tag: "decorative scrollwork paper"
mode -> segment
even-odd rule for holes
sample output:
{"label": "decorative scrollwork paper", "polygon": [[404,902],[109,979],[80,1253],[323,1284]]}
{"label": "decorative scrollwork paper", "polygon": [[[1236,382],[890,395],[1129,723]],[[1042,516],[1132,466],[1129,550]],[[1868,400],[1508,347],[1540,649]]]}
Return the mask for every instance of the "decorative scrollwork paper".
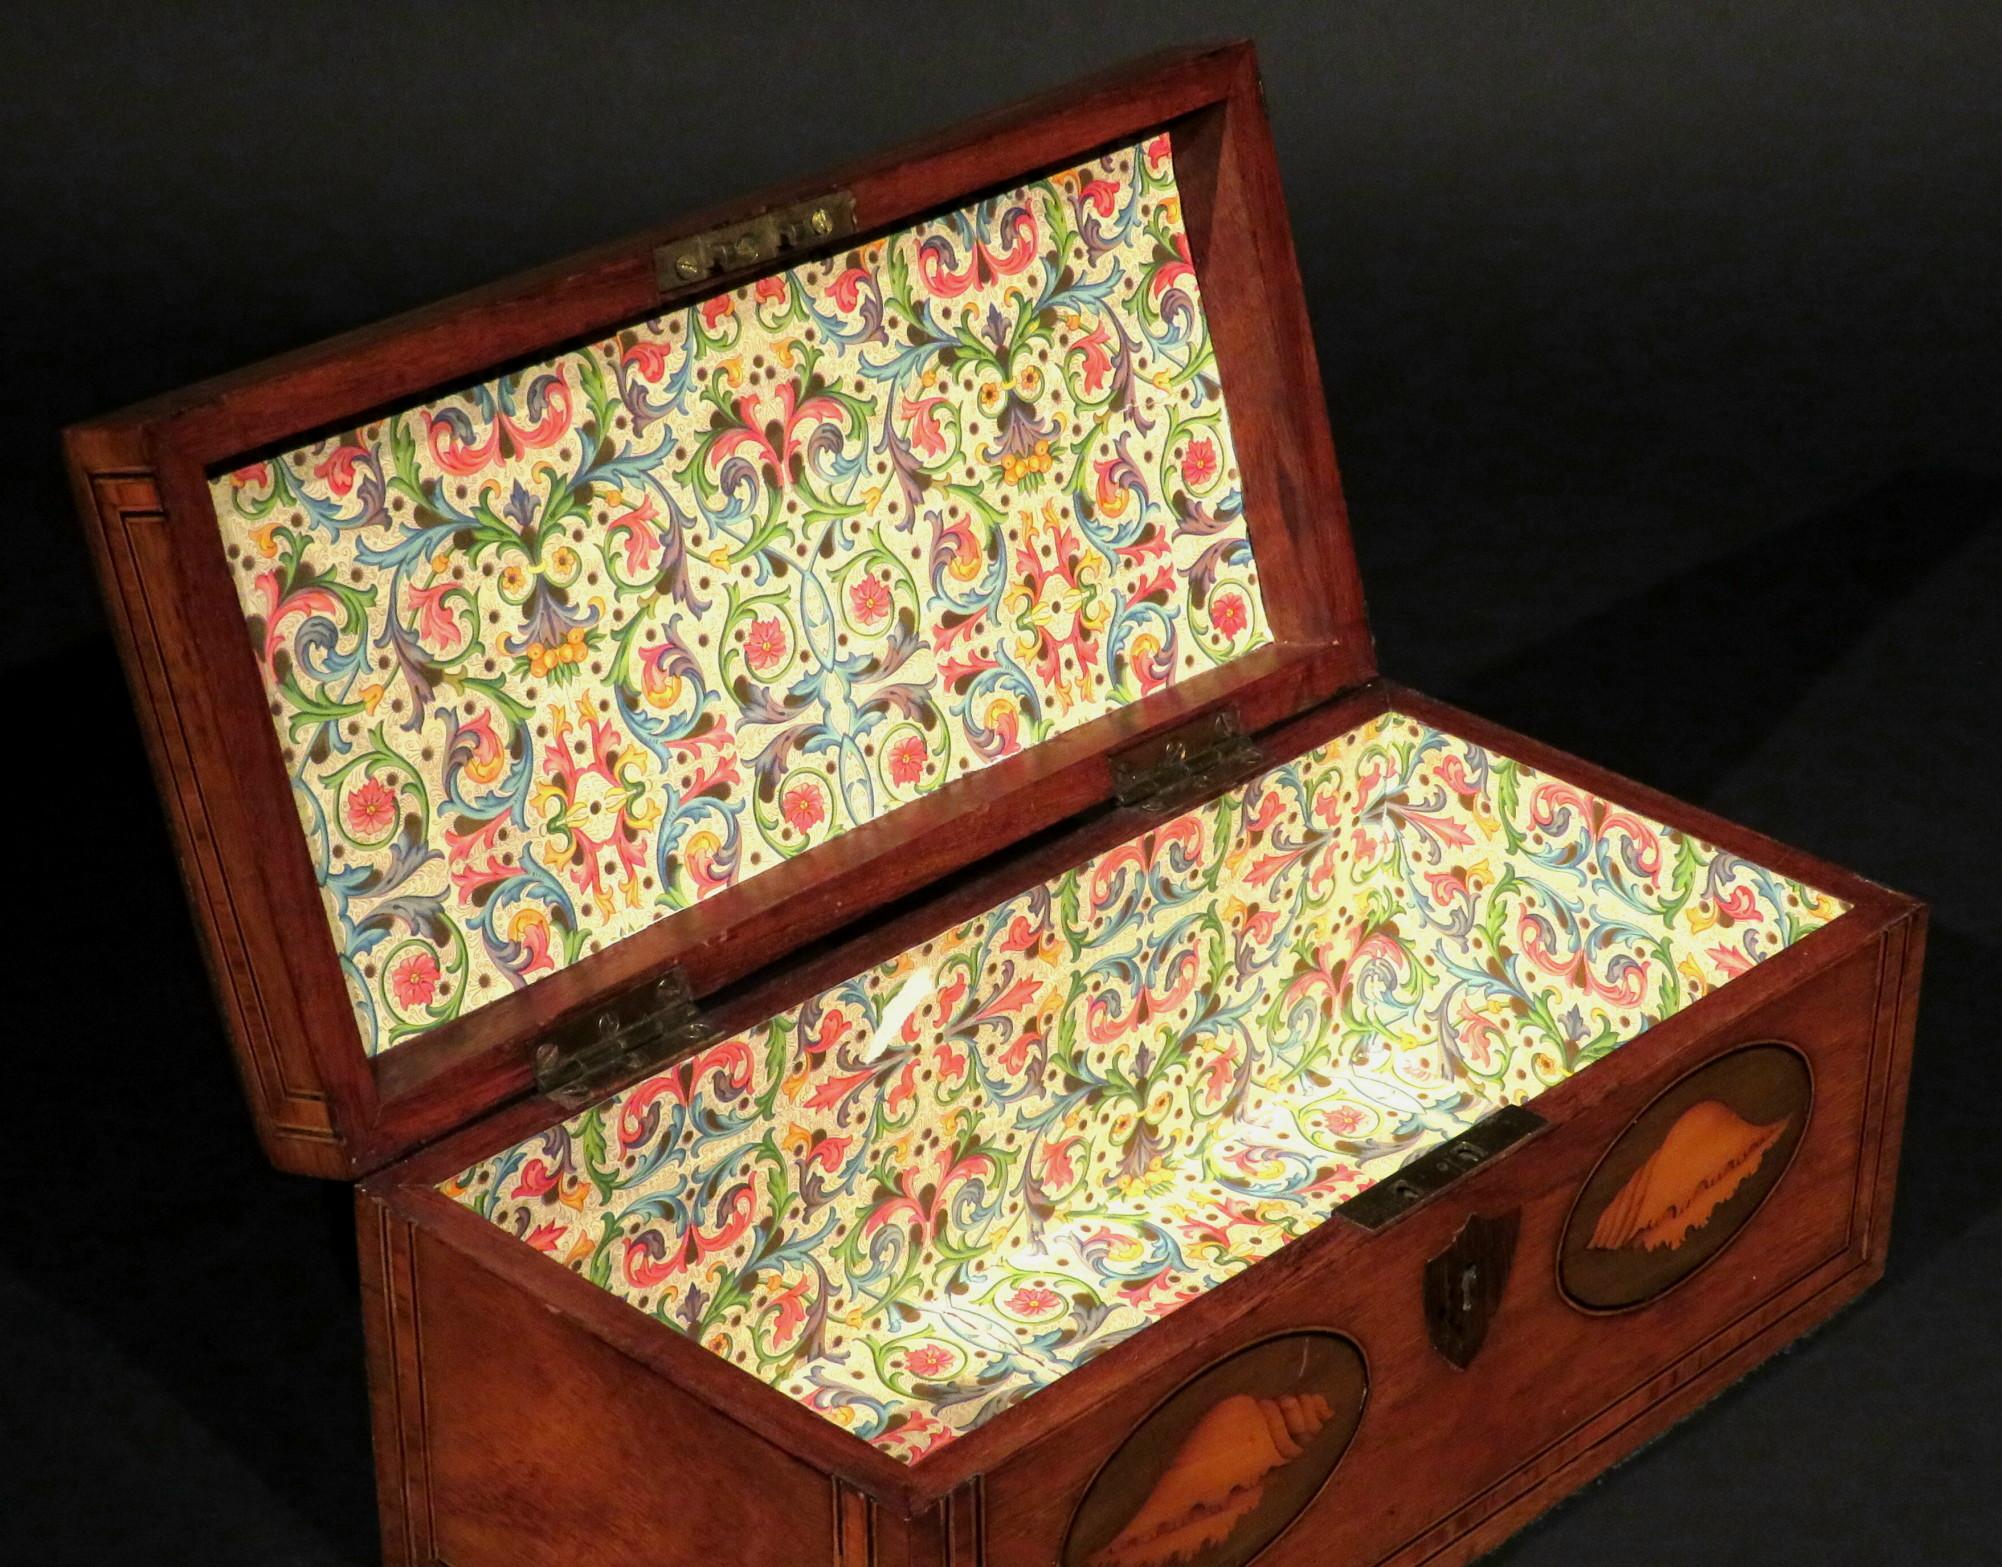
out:
{"label": "decorative scrollwork paper", "polygon": [[895,1455],[913,1461],[1324,1222],[1336,1207],[1503,1104],[1526,1102],[1838,915],[1839,901],[1477,745],[1392,713],[1265,774],[474,1167],[443,1189],[530,1245]]}
{"label": "decorative scrollwork paper", "polygon": [[218,478],[211,489],[367,1050],[381,1052],[959,777],[1269,642],[1219,375],[1184,229],[1168,137],[1163,135],[832,258],[768,276],[537,364]]}

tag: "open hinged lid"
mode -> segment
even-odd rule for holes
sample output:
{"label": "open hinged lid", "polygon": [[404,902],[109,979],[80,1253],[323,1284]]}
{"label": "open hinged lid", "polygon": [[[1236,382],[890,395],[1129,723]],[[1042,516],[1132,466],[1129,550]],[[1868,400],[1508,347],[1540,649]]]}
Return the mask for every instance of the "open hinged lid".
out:
{"label": "open hinged lid", "polygon": [[1375,673],[1298,274],[1250,47],[1182,52],[1109,74],[924,142],[71,431],[69,450],[253,1105],[275,1161],[322,1175],[361,1172],[535,1087],[536,1047],[644,994],[706,996],[968,863],[1115,797],[1113,757],[1224,708],[1259,730]]}

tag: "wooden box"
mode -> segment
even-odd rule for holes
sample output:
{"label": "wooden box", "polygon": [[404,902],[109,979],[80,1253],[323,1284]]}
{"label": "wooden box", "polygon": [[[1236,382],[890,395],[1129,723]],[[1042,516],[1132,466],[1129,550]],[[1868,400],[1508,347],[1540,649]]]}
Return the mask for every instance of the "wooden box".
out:
{"label": "wooden box", "polygon": [[74,476],[253,1112],[281,1168],[356,1180],[385,1552],[390,1563],[1114,1567],[1460,1562],[1497,1541],[1849,1300],[1882,1270],[1925,925],[1913,901],[1377,676],[1252,51],[1236,45],[1150,60],[912,146],[70,432]]}

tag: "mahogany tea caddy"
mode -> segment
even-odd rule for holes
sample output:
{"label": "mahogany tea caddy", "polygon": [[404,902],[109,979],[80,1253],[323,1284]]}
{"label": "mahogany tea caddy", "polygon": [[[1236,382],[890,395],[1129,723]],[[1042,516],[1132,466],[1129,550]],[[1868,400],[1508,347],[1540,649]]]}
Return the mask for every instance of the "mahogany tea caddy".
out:
{"label": "mahogany tea caddy", "polygon": [[819,178],[798,182],[69,431],[74,483],[253,1115],[280,1169],[355,1182],[386,1561],[1003,1567],[1460,1563],[1496,1543],[1848,1302],[1883,1271],[1924,939],[1922,906],[1758,834],[1386,681],[1376,671],[1286,210],[1249,45],[1158,55]]}

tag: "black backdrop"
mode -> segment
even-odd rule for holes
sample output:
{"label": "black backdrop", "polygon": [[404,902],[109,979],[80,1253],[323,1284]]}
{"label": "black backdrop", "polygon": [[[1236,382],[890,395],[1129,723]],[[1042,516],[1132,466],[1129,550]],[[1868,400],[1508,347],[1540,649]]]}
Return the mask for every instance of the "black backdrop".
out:
{"label": "black backdrop", "polygon": [[1891,1280],[1863,1304],[1502,1554],[1509,1563],[1997,1560],[2002,1389],[2002,1139],[1991,1125],[1997,780],[1984,747],[1997,715],[1992,602],[2002,581],[2002,26],[1992,5],[1378,4],[923,7],[430,4],[421,8],[16,6],[0,24],[6,465],[0,468],[12,966],[10,1196],[0,1200],[0,1342],[6,1345],[0,1557],[25,1561],[358,1564],[374,1559],[367,1429],[345,1191],[269,1174],[243,1117],[56,464],[59,425],[877,145],[1157,45],[1237,30],[1257,35],[1382,659],[1393,674],[1934,900],[1937,918]]}

